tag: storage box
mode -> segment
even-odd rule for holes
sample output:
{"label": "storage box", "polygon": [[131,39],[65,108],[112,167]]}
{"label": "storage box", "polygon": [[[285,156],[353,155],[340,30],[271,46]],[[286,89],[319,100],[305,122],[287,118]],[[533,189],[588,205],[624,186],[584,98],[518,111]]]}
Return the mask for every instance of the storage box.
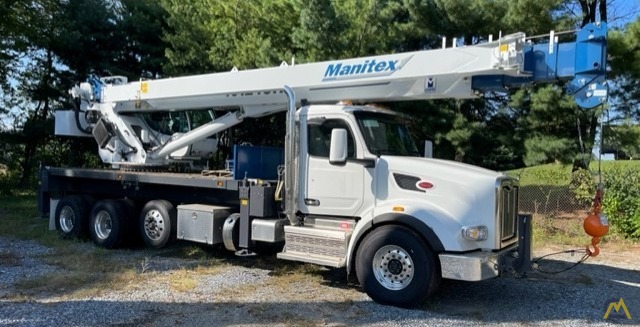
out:
{"label": "storage box", "polygon": [[225,221],[230,214],[230,208],[226,207],[197,204],[187,204],[177,206],[178,213],[177,222],[177,239],[185,240],[208,244],[215,244],[222,243],[222,228]]}
{"label": "storage box", "polygon": [[257,217],[273,217],[277,215],[276,206],[274,198],[275,191],[275,187],[271,186],[252,186],[250,189],[250,201],[249,208],[250,216]]}

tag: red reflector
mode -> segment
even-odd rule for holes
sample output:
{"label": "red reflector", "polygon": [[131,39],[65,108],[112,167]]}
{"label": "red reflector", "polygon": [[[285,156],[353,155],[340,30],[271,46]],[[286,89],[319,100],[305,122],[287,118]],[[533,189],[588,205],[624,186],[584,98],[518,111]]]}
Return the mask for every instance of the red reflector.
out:
{"label": "red reflector", "polygon": [[350,227],[349,223],[343,222],[340,225],[341,229],[350,229]]}
{"label": "red reflector", "polygon": [[434,187],[435,186],[431,183],[426,181],[420,181],[419,183],[418,181],[417,187],[421,189],[429,189]]}

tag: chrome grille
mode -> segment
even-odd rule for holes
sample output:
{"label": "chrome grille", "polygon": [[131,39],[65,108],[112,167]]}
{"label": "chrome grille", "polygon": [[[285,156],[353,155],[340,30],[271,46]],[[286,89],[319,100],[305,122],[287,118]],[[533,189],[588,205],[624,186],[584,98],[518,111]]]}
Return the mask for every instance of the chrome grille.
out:
{"label": "chrome grille", "polygon": [[518,189],[517,182],[512,180],[505,180],[500,183],[498,191],[497,216],[500,233],[499,244],[501,247],[514,242],[517,236],[517,225],[518,203]]}

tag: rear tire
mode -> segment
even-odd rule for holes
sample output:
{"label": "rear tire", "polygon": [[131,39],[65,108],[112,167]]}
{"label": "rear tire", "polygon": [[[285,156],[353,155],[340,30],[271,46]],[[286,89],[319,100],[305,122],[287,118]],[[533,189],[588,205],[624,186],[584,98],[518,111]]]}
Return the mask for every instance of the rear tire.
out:
{"label": "rear tire", "polygon": [[90,207],[87,201],[82,196],[71,195],[63,198],[58,204],[55,213],[55,225],[61,236],[66,239],[71,238],[83,238],[87,236],[87,229]]}
{"label": "rear tire", "polygon": [[147,245],[156,249],[161,249],[176,240],[177,230],[177,215],[175,207],[169,202],[165,200],[152,200],[147,203],[140,212],[139,223],[142,238]]}
{"label": "rear tire", "polygon": [[438,263],[430,247],[414,232],[404,227],[395,225],[388,225],[377,228],[365,237],[358,249],[356,256],[356,274],[361,285],[367,294],[375,301],[379,303],[403,307],[409,307],[419,305],[437,289],[441,277]]}
{"label": "rear tire", "polygon": [[91,238],[95,245],[109,249],[117,247],[124,239],[126,229],[126,211],[122,204],[115,200],[103,200],[96,203],[91,211],[90,228],[90,232]]}

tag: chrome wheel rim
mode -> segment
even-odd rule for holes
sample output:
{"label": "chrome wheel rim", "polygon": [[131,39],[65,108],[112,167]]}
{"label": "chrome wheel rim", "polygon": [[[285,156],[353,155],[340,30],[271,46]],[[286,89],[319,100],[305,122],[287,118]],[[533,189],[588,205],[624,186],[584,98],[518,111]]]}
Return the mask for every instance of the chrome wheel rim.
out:
{"label": "chrome wheel rim", "polygon": [[96,235],[99,239],[103,240],[108,238],[112,230],[112,218],[109,213],[104,210],[100,210],[96,215],[94,227]]}
{"label": "chrome wheel rim", "polygon": [[65,233],[70,233],[73,229],[74,228],[75,216],[74,212],[70,206],[65,206],[61,209],[60,214],[59,221],[61,230]]}
{"label": "chrome wheel rim", "polygon": [[145,214],[144,221],[144,230],[147,237],[152,240],[157,240],[161,238],[164,233],[165,229],[165,220],[159,210],[154,209],[149,211]]}
{"label": "chrome wheel rim", "polygon": [[390,290],[401,290],[407,287],[410,283],[414,276],[414,264],[412,259],[408,252],[401,247],[394,245],[389,245],[381,247],[375,254],[372,264],[374,274],[378,282],[384,287]]}

